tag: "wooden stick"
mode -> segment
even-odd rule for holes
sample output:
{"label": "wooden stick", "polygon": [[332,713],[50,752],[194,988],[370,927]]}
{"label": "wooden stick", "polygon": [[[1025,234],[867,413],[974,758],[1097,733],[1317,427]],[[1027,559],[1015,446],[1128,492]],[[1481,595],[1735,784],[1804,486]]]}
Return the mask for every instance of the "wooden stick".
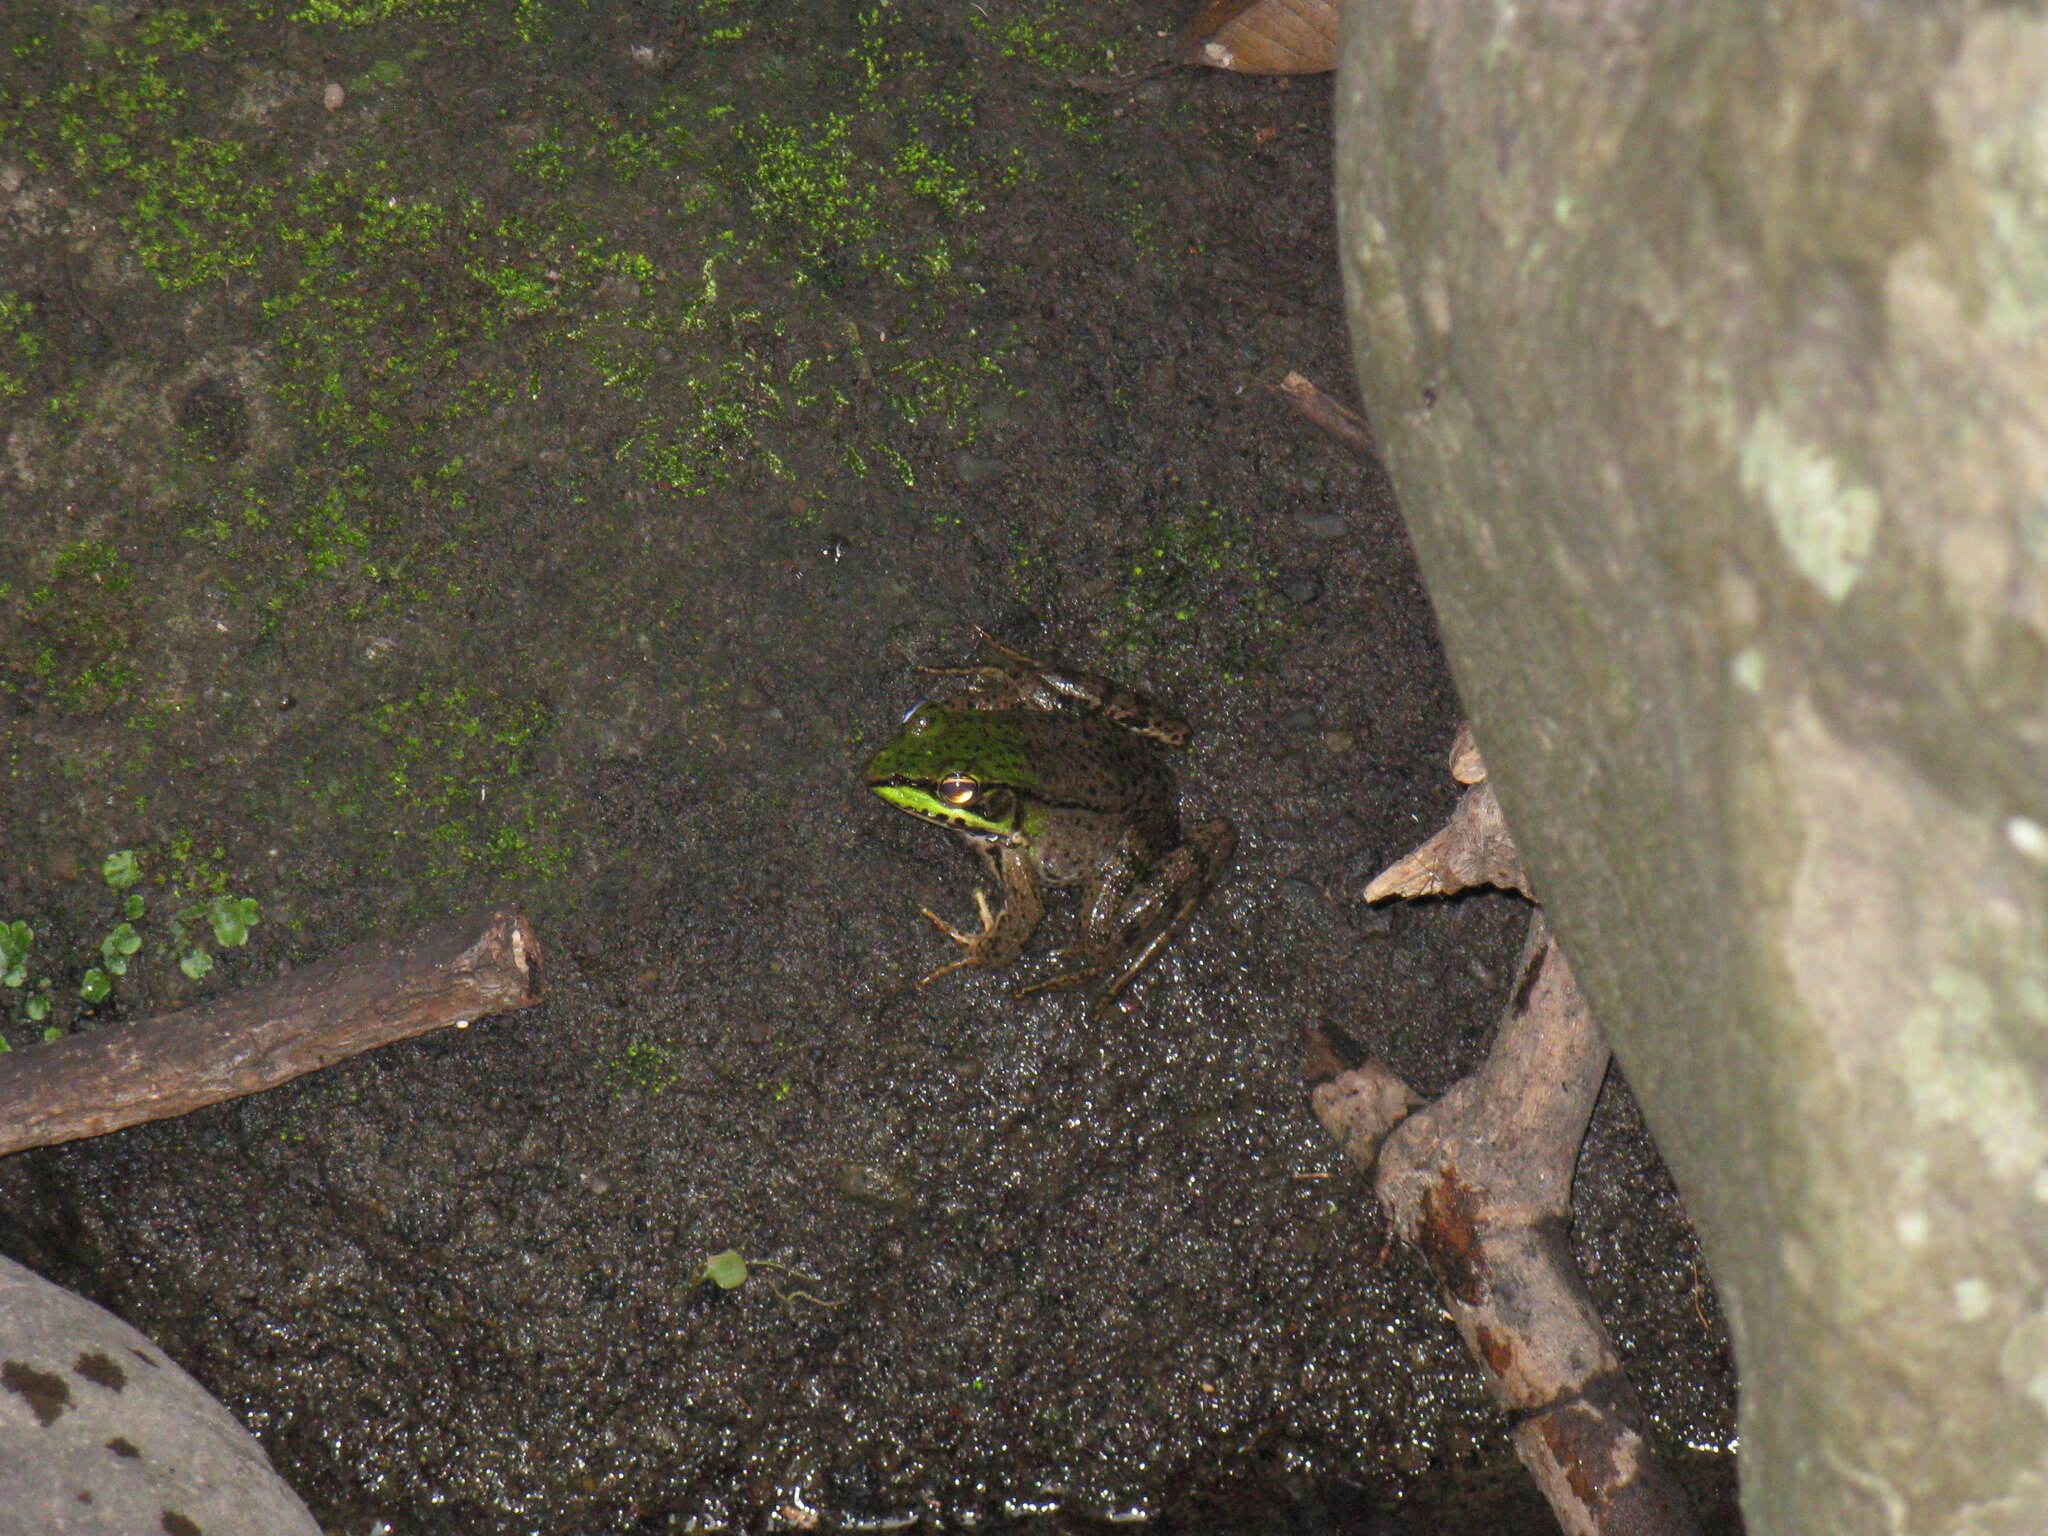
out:
{"label": "wooden stick", "polygon": [[1609,1051],[1540,912],[1534,917],[1517,995],[1486,1063],[1433,1103],[1409,1113],[1412,1095],[1386,1067],[1370,1062],[1318,1085],[1311,1096],[1319,1117],[1352,1160],[1376,1169],[1375,1189],[1399,1236],[1422,1254],[1437,1277],[1443,1300],[1498,1403],[1511,1415],[1513,1444],[1568,1536],[1698,1536],[1690,1501],[1654,1454],[1648,1420],[1571,1255],[1567,1238],[1573,1170],[1588,1118],[1608,1066]]}
{"label": "wooden stick", "polygon": [[0,1154],[102,1134],[256,1092],[367,1050],[492,1013],[530,1007],[541,1000],[543,980],[539,945],[523,913],[508,910],[447,920],[405,941],[373,940],[224,999],[140,1023],[104,1027],[0,1056]]}

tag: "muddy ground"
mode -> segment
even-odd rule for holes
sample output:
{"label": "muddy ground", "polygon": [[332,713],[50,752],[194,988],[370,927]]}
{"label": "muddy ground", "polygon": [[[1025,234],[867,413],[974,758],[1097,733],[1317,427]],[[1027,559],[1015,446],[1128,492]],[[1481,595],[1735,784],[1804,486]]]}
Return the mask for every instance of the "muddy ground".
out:
{"label": "muddy ground", "polygon": [[[1505,896],[1369,912],[1357,891],[1452,803],[1442,764],[1457,709],[1388,489],[1374,467],[1298,419],[1265,385],[1292,368],[1348,394],[1329,195],[1330,83],[1146,70],[1182,5],[265,0],[260,3],[6,7],[0,35],[0,914],[35,930],[22,988],[0,992],[9,1042],[141,1017],[446,913],[516,900],[541,931],[554,990],[544,1008],[382,1051],[245,1102],[0,1165],[0,1247],[149,1331],[248,1421],[330,1530],[463,1536],[897,1523],[1068,1528],[1137,1517],[1174,1530],[1546,1530],[1453,1332],[1305,1111],[1297,1030],[1333,1020],[1435,1091],[1482,1051],[1526,918]],[[1154,691],[1196,722],[1181,780],[1191,815],[1233,817],[1243,846],[1186,939],[1099,1022],[1071,995],[1011,996],[1071,926],[1070,905],[1016,970],[916,982],[947,955],[918,905],[966,919],[976,868],[948,839],[873,800],[854,771],[979,627]],[[1659,1427],[1728,1529],[1733,1375],[1688,1229],[1626,1094],[1609,1086],[1589,1144],[1576,1241]],[[77,996],[132,896],[142,950],[99,1002]],[[208,934],[214,898],[253,898],[262,916],[242,948]],[[701,1280],[724,1249],[758,1262],[731,1291]],[[142,879],[112,890],[103,861],[126,850]]]}

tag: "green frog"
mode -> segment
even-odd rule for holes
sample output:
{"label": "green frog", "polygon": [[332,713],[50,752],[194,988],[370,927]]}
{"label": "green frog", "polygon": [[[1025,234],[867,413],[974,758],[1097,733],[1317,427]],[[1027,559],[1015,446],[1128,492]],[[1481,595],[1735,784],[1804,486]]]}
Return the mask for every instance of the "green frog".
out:
{"label": "green frog", "polygon": [[997,659],[977,666],[924,670],[971,681],[940,701],[921,703],[905,717],[901,734],[866,763],[864,778],[878,796],[915,816],[952,830],[980,855],[1002,898],[999,909],[977,888],[980,932],[961,930],[926,908],[922,913],[962,951],[924,979],[923,985],[962,967],[1003,965],[1017,958],[1042,919],[1045,887],[1083,888],[1079,969],[1034,984],[1017,995],[1104,978],[1097,1005],[1106,1007],[1185,925],[1224,869],[1236,846],[1235,829],[1228,820],[1216,819],[1182,836],[1175,780],[1159,749],[1185,745],[1187,724],[1141,695],[1098,675],[1049,667],[977,631]]}

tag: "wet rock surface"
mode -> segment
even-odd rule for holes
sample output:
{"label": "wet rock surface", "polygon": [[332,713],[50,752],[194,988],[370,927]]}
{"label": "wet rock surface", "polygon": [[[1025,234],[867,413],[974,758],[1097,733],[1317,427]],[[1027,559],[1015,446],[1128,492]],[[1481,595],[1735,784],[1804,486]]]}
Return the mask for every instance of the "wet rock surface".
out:
{"label": "wet rock surface", "polygon": [[[109,18],[100,34],[0,21],[21,100],[0,240],[39,347],[0,354],[24,389],[0,401],[7,854],[0,900],[54,957],[91,953],[106,925],[100,856],[137,846],[168,911],[212,881],[262,900],[266,921],[200,985],[160,959],[123,979],[90,1028],[484,901],[521,900],[547,944],[553,993],[543,1009],[362,1058],[241,1104],[0,1165],[0,1247],[144,1327],[246,1420],[330,1528],[495,1533],[897,1521],[1072,1524],[1146,1516],[1181,1529],[1540,1530],[1546,1520],[1455,1337],[1304,1109],[1296,1028],[1331,1018],[1432,1092],[1478,1059],[1525,919],[1504,896],[1367,914],[1356,891],[1447,811],[1454,697],[1385,483],[1263,387],[1292,368],[1343,391],[1349,368],[1332,263],[1328,87],[1187,71],[1104,92],[1178,15],[936,6],[674,7],[593,17],[565,4],[335,26]],[[1104,1020],[1059,995],[1014,999],[1072,928],[1070,902],[1015,971],[916,982],[946,956],[917,906],[965,919],[978,869],[940,834],[876,803],[854,773],[975,627],[1152,690],[1196,725],[1180,776],[1190,818],[1230,815],[1242,847],[1189,932]],[[1623,1093],[1597,1117],[1580,1234],[1664,1433],[1707,1454],[1728,1446],[1732,1383],[1682,1215]],[[163,185],[93,147],[102,131],[185,176]],[[245,147],[213,172],[177,145],[213,134]],[[756,1266],[729,1291],[703,1273],[727,1249]],[[1725,1503],[1730,1472],[1709,1454],[1700,1486]]]}

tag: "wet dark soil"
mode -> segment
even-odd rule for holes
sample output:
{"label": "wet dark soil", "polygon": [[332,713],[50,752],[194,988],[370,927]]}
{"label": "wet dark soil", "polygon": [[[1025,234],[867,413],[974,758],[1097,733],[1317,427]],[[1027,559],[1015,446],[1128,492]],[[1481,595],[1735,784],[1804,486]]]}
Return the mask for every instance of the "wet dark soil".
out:
{"label": "wet dark soil", "polygon": [[[544,1008],[379,1052],[243,1103],[0,1164],[0,1247],[148,1330],[248,1421],[330,1529],[500,1533],[932,1526],[1510,1532],[1549,1528],[1453,1331],[1305,1110],[1297,1031],[1333,1020],[1434,1092],[1482,1053],[1526,917],[1505,895],[1370,912],[1358,890],[1445,813],[1455,701],[1388,488],[1374,466],[1297,418],[1267,386],[1290,369],[1348,395],[1329,191],[1330,83],[1143,71],[1179,6],[440,3],[37,8],[0,19],[0,914],[31,924],[57,1027],[103,1029],[449,911],[518,900],[547,945],[553,993]],[[918,906],[966,921],[977,867],[947,839],[867,796],[854,770],[979,627],[1153,691],[1196,723],[1180,777],[1190,816],[1230,815],[1242,847],[1189,934],[1102,1020],[1071,995],[1012,996],[1073,929],[1070,906],[1015,971],[918,980],[948,956]],[[1610,1084],[1588,1145],[1576,1241],[1654,1417],[1722,1528],[1732,1523],[1732,1371],[1688,1228],[1625,1091]],[[99,872],[116,849],[140,853],[149,945],[100,1004],[75,995],[123,901]],[[227,893],[260,902],[253,941],[188,981],[165,919]],[[734,1289],[706,1282],[706,1259],[733,1249],[754,1265]],[[3,1028],[18,1049],[42,1033],[9,992]]]}

